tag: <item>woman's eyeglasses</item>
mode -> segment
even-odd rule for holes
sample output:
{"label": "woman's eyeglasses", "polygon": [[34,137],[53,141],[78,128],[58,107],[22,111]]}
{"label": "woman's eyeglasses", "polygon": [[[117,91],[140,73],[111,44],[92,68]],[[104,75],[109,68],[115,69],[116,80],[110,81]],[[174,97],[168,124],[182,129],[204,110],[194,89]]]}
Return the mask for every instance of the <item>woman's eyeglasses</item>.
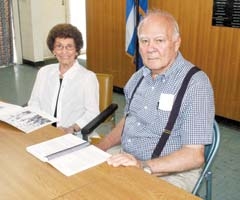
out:
{"label": "woman's eyeglasses", "polygon": [[64,49],[68,51],[71,51],[75,49],[75,46],[71,44],[69,44],[65,46],[61,44],[56,44],[55,46],[54,44],[54,49],[58,51],[60,51]]}

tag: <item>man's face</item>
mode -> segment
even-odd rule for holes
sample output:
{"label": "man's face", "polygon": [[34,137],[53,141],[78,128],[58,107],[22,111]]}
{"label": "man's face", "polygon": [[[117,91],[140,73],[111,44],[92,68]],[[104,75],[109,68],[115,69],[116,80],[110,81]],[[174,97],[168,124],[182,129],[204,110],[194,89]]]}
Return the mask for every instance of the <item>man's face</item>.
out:
{"label": "man's face", "polygon": [[180,44],[181,40],[179,36],[174,36],[174,32],[173,28],[170,24],[165,18],[158,16],[150,16],[146,20],[142,25],[139,31],[139,47],[140,53],[142,57],[144,65],[151,69],[153,75],[156,75],[165,72],[170,66],[176,57]]}

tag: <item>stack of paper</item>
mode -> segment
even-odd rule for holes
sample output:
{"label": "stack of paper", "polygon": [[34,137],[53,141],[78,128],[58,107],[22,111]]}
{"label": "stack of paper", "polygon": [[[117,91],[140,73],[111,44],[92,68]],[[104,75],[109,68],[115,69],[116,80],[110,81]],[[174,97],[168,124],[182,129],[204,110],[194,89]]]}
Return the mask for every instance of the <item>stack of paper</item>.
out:
{"label": "stack of paper", "polygon": [[47,162],[53,166],[66,176],[70,176],[84,170],[97,165],[106,161],[111,154],[105,152],[83,140],[77,136],[71,134],[67,134],[44,142],[43,142],[27,147],[27,151],[42,161]]}

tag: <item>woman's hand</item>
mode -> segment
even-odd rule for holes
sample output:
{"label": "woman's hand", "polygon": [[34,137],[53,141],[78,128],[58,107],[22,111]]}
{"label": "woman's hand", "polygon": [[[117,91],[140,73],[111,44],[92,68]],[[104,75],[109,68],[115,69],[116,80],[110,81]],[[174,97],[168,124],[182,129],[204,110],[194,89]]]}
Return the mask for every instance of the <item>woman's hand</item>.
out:
{"label": "woman's hand", "polygon": [[74,133],[74,131],[73,127],[57,127],[61,130],[66,134],[69,133]]}
{"label": "woman's hand", "polygon": [[64,133],[73,133],[78,132],[82,129],[76,124],[71,125],[73,126],[67,127],[60,127],[62,126],[58,127],[58,128],[64,131]]}

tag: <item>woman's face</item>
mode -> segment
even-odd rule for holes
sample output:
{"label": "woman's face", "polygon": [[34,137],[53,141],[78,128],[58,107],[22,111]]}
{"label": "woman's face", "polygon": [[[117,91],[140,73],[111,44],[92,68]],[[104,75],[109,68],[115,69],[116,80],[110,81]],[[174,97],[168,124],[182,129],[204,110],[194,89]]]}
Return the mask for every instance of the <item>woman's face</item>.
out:
{"label": "woman's face", "polygon": [[53,53],[56,57],[61,66],[65,66],[70,67],[73,65],[78,54],[76,50],[75,44],[73,39],[71,38],[61,38],[57,37],[55,40],[54,46]]}

